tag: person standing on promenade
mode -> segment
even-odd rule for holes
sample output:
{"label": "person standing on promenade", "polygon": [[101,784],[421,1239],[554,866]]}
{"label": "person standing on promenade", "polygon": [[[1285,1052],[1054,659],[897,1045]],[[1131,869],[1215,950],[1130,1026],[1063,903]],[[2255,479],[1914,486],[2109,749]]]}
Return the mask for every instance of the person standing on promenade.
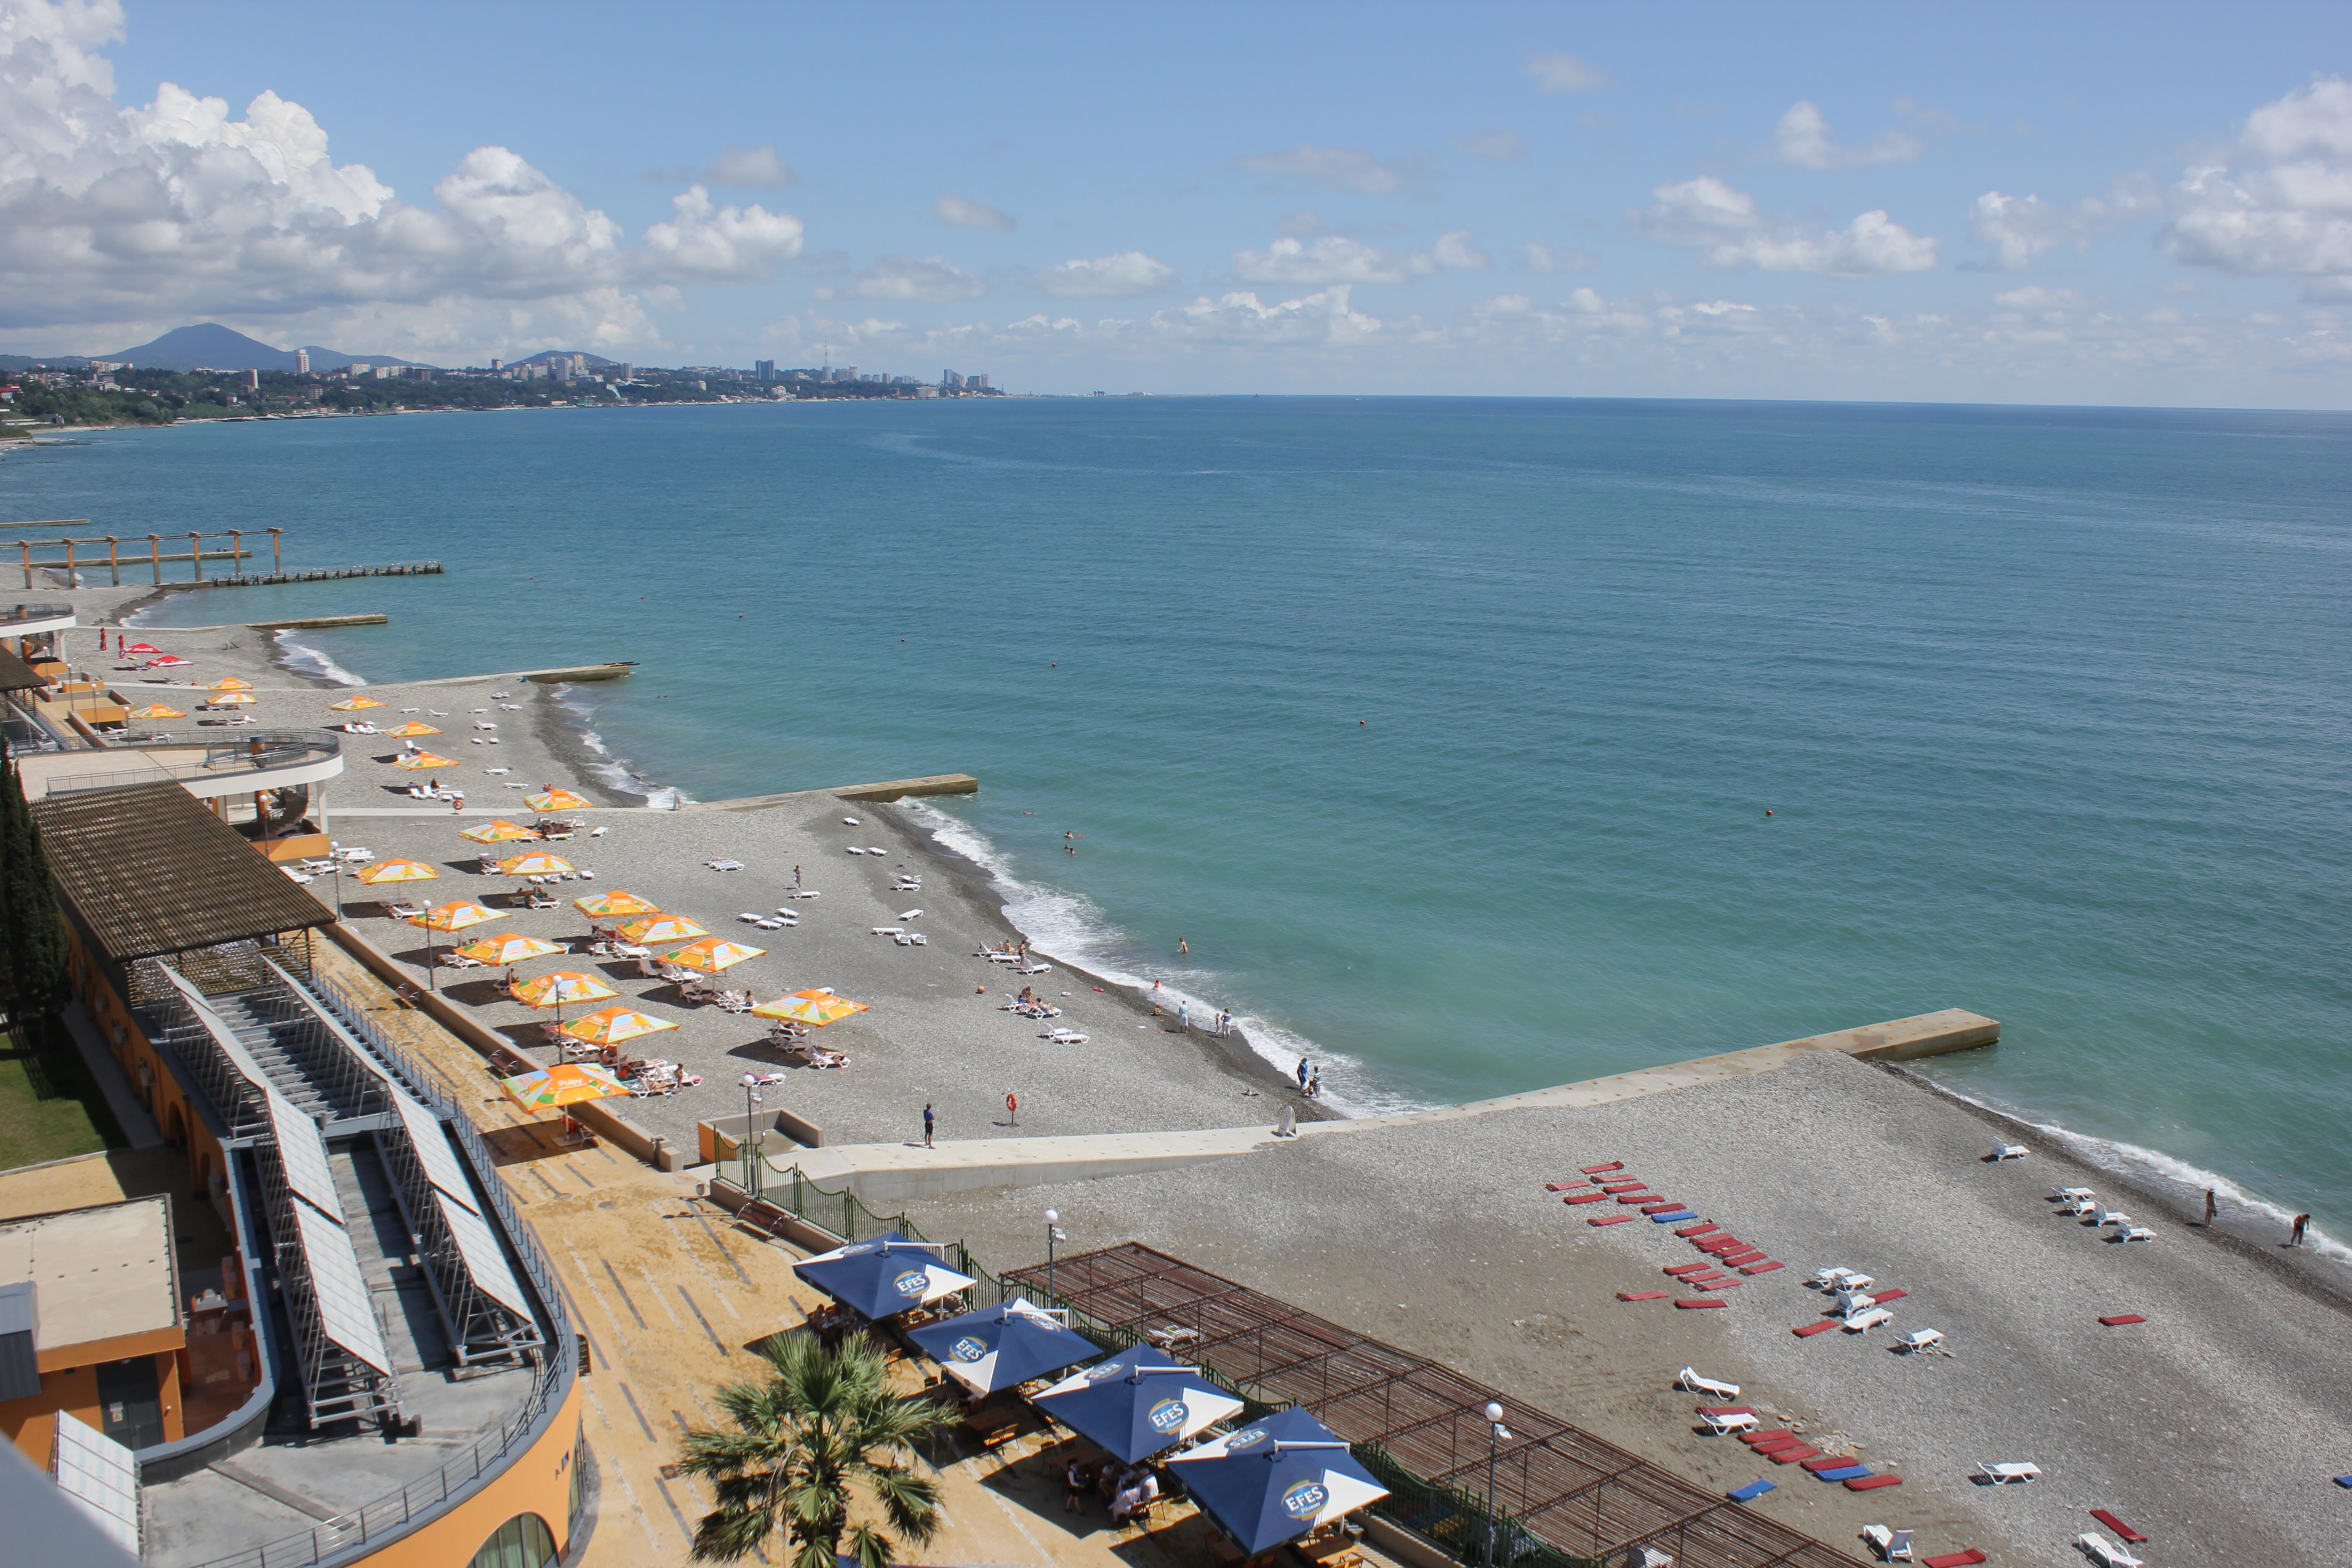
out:
{"label": "person standing on promenade", "polygon": [[2303,1245],[2305,1235],[2311,1216],[2307,1212],[2294,1216],[2289,1246],[2300,1248]]}
{"label": "person standing on promenade", "polygon": [[2215,1190],[2210,1187],[2205,1191],[2204,1205],[2204,1225],[2210,1228],[2214,1224],[2218,1210],[2217,1199]]}
{"label": "person standing on promenade", "polygon": [[934,1147],[935,1115],[932,1105],[927,1102],[922,1115],[924,1146],[928,1149]]}

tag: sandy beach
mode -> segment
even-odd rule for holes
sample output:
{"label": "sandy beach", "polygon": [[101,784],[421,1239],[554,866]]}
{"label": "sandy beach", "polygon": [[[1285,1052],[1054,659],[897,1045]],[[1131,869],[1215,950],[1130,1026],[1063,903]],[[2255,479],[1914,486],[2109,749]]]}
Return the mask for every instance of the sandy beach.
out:
{"label": "sandy beach", "polygon": [[[1282,1147],[1171,1172],[972,1194],[914,1206],[928,1235],[965,1238],[994,1270],[1041,1261],[1040,1212],[1057,1206],[1073,1251],[1134,1238],[1460,1368],[1722,1491],[1766,1474],[1780,1484],[1756,1506],[1864,1558],[1855,1531],[1873,1521],[1916,1531],[1921,1557],[1976,1546],[2001,1562],[2079,1563],[2070,1542],[2105,1507],[2156,1540],[2144,1553],[2166,1564],[2340,1562],[2340,1475],[2352,1468],[2352,1341],[2336,1269],[2260,1238],[2210,1231],[2043,1141],[1896,1072],[1827,1053],[1773,1072],[1597,1107],[1327,1124]],[[690,1149],[696,1120],[741,1112],[743,1072],[787,1071],[766,1102],[823,1127],[828,1143],[908,1142],[931,1102],[944,1140],[1009,1136],[1003,1096],[1018,1092],[1023,1135],[1269,1125],[1290,1095],[1265,1064],[1065,964],[1028,979],[1088,1042],[1057,1047],[1003,1005],[1024,982],[975,954],[1013,936],[984,877],[887,809],[810,794],[655,810],[602,781],[552,688],[471,677],[368,688],[386,728],[410,708],[445,731],[422,742],[461,764],[430,775],[467,792],[464,814],[407,801],[393,741],[351,736],[331,800],[338,840],[438,865],[434,900],[509,893],[457,830],[494,813],[530,820],[511,784],[565,784],[596,803],[601,835],[558,847],[593,879],[557,888],[562,903],[484,928],[570,941],[586,931],[572,897],[622,887],[766,952],[726,976],[761,996],[820,985],[871,1005],[819,1037],[851,1058],[840,1071],[782,1068],[757,1020],[677,1004],[672,986],[586,955],[524,965],[593,973],[677,1028],[641,1044],[704,1078],[700,1087],[626,1106],[630,1119]],[[1765,1247],[1787,1268],[1744,1282],[1720,1311],[1617,1301],[1698,1255],[1650,1224],[1592,1227],[1543,1186],[1610,1159]],[[1694,1430],[1693,1399],[1670,1386],[1682,1365],[1743,1384],[1742,1401],[1906,1482],[1857,1496]],[[234,673],[256,684],[255,728],[317,729],[340,693],[286,668],[269,634],[235,628],[145,635],[195,663],[175,673],[194,686]],[[1834,1264],[1908,1291],[1885,1329],[1796,1337],[1827,1305],[1803,1280]],[[78,590],[69,658],[130,693],[194,696],[98,658],[90,624],[148,592]],[[2052,1187],[2092,1186],[2158,1234],[2127,1246],[2053,1211]],[[353,928],[425,981],[425,943],[347,880],[343,908]],[[541,1062],[537,1014],[445,970],[443,990]],[[1979,1460],[2037,1463],[2042,1480],[1992,1489],[1968,1479]],[[1895,1354],[1891,1334],[1940,1328],[1948,1353]],[[2032,1144],[2029,1158],[1988,1165],[1979,1156],[2004,1136]],[[787,906],[794,929],[760,932],[736,917]],[[878,924],[922,931],[919,948],[871,934]],[[216,733],[191,718],[170,724],[179,738]],[[902,870],[923,879],[918,895],[890,890]],[[2125,1312],[2147,1322],[2105,1329],[2096,1318]],[[226,617],[235,591],[206,590]]]}

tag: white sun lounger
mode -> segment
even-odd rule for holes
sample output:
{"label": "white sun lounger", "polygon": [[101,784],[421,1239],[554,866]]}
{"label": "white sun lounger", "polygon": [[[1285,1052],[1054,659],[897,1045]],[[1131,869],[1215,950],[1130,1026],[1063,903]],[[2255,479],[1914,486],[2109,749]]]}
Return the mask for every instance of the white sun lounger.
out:
{"label": "white sun lounger", "polygon": [[298,883],[306,884],[315,879],[315,874],[303,872],[293,867],[281,865],[280,869],[290,879]]}
{"label": "white sun lounger", "polygon": [[918,908],[900,912],[897,918],[902,921],[911,921],[921,916],[924,912],[922,909]]}
{"label": "white sun lounger", "polygon": [[905,940],[908,944],[921,946],[928,946],[928,939],[923,933],[913,931],[906,932]]}
{"label": "white sun lounger", "polygon": [[723,871],[733,871],[745,869],[745,863],[733,858],[713,858],[707,863],[710,869]]}
{"label": "white sun lounger", "polygon": [[1862,1537],[1872,1544],[1885,1562],[1914,1561],[1911,1530],[1895,1531],[1882,1524],[1865,1525],[1861,1532]]}
{"label": "white sun lounger", "polygon": [[1739,1385],[1709,1379],[1696,1373],[1694,1368],[1686,1366],[1678,1374],[1677,1386],[1688,1391],[1711,1394],[1721,1398],[1731,1399],[1738,1397],[1740,1391]]}
{"label": "white sun lounger", "polygon": [[1979,1473],[1992,1485],[2004,1485],[2012,1482],[2029,1482],[2041,1477],[2042,1473],[2036,1465],[2029,1462],[1988,1462],[1979,1461]]}
{"label": "white sun lounger", "polygon": [[871,929],[872,934],[888,936],[896,936],[901,934],[903,928],[896,926],[877,926]]}
{"label": "white sun lounger", "polygon": [[1875,1304],[1874,1298],[1868,1290],[1850,1289],[1835,1294],[1832,1299],[1833,1304],[1840,1312],[1848,1314],[1865,1310]]}
{"label": "white sun lounger", "polygon": [[1728,1415],[1706,1415],[1701,1418],[1717,1435],[1755,1429],[1759,1424],[1758,1417],[1749,1412]]}
{"label": "white sun lounger", "polygon": [[2118,1241],[2126,1243],[2139,1241],[2152,1242],[2156,1237],[2156,1233],[2149,1227],[2132,1226],[2126,1226],[2119,1228],[2116,1237]]}
{"label": "white sun lounger", "polygon": [[1086,1034],[1066,1028],[1055,1028],[1045,1037],[1051,1043],[1063,1044],[1085,1044],[1088,1037]]}
{"label": "white sun lounger", "polygon": [[2076,1186],[2069,1187],[2053,1187],[2051,1194],[2053,1199],[2074,1199],[2088,1197],[2095,1195],[2093,1189]]}
{"label": "white sun lounger", "polygon": [[755,923],[766,918],[759,912],[753,911],[740,912],[736,918],[740,921],[747,923]]}
{"label": "white sun lounger", "polygon": [[2098,1205],[2098,1201],[2095,1195],[2086,1193],[2081,1195],[2065,1199],[2059,1205],[2059,1212],[2071,1215],[2080,1215],[2092,1212]]}
{"label": "white sun lounger", "polygon": [[1941,1331],[1931,1328],[1925,1328],[1898,1338],[1897,1344],[1904,1351],[1914,1352],[1941,1343],[1944,1336]]}
{"label": "white sun lounger", "polygon": [[2127,1227],[2133,1223],[2129,1216],[2117,1211],[2111,1211],[2100,1205],[2093,1208],[2093,1222],[2095,1226],[2117,1226]]}
{"label": "white sun lounger", "polygon": [[2087,1531],[2077,1537],[2076,1544],[2107,1568],[2145,1568],[2142,1560],[2129,1554],[2126,1549],[2095,1531]]}
{"label": "white sun lounger", "polygon": [[756,928],[764,931],[775,931],[786,929],[791,922],[771,917],[763,917],[754,921]]}
{"label": "white sun lounger", "polygon": [[2029,1146],[2015,1144],[2002,1144],[1996,1146],[1987,1158],[1992,1161],[1997,1162],[2024,1157],[2030,1153]]}
{"label": "white sun lounger", "polygon": [[1848,1314],[1843,1325],[1846,1331],[1860,1333],[1892,1321],[1893,1313],[1888,1309],[1874,1307],[1858,1313]]}

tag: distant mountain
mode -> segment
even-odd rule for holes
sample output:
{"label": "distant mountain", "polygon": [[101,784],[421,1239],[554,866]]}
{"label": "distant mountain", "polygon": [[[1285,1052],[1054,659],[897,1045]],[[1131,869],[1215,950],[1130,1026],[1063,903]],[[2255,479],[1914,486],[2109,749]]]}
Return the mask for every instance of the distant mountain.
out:
{"label": "distant mountain", "polygon": [[37,365],[62,368],[77,368],[88,363],[83,356],[70,355],[30,356],[0,353],[0,373],[27,371]]}
{"label": "distant mountain", "polygon": [[[294,351],[278,349],[217,323],[208,323],[175,329],[143,345],[93,357],[131,363],[143,368],[191,371],[198,368],[291,372],[298,368]],[[307,346],[312,371],[340,370],[354,363],[403,366],[416,363],[387,355],[354,355],[318,346]],[[73,363],[52,358],[48,363]]]}
{"label": "distant mountain", "polygon": [[[569,360],[576,351],[547,350],[523,359],[505,361],[509,366],[536,366],[547,364],[559,360]],[[616,367],[623,363],[583,353],[580,354],[589,369],[595,370]]]}

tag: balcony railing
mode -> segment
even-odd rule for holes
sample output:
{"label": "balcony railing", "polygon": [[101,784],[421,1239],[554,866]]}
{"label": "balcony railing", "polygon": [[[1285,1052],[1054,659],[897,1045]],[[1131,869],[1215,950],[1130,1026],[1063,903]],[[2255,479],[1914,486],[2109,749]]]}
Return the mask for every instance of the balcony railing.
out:
{"label": "balcony railing", "polygon": [[341,746],[338,738],[311,731],[247,731],[231,739],[205,740],[204,760],[185,763],[149,763],[138,768],[54,777],[47,782],[47,794],[53,795],[146,783],[220,777],[241,773],[266,772],[340,756]]}

